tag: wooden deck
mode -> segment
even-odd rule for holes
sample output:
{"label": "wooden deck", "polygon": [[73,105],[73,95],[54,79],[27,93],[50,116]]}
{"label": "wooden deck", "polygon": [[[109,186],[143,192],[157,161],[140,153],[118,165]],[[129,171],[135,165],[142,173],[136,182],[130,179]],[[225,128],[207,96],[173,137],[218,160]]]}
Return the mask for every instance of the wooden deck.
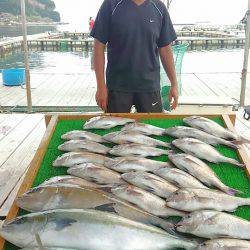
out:
{"label": "wooden deck", "polygon": [[38,114],[26,115],[28,114],[2,114],[0,117],[0,188],[0,217],[6,216],[16,194],[29,164],[33,157],[45,131],[44,115]]}
{"label": "wooden deck", "polygon": [[[24,114],[0,114],[0,190],[0,218],[6,216],[20,186],[27,168],[33,157],[45,131],[45,126],[44,115],[40,114],[34,114],[30,115]],[[250,121],[247,121],[242,118],[243,113],[241,109],[237,114],[236,128],[239,133],[250,138]]]}
{"label": "wooden deck", "polygon": [[[67,106],[69,107],[74,106],[78,107],[85,106],[96,106],[95,97],[96,86],[95,81],[95,76],[93,72],[91,72],[84,74],[50,74],[42,73],[44,74],[31,73],[31,82],[33,106]],[[241,80],[240,79],[240,73],[199,73],[193,74],[182,74],[182,95],[186,97],[199,97],[201,100],[210,98],[227,97],[239,101]],[[0,106],[26,106],[26,90],[20,87],[7,87],[0,84]],[[248,79],[246,95],[246,103],[250,106],[250,73]]]}

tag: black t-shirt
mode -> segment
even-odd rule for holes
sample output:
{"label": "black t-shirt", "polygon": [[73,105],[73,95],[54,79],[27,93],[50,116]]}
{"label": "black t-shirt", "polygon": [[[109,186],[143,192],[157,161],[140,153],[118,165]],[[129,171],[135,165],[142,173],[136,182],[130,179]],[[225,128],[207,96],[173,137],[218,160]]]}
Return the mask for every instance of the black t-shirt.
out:
{"label": "black t-shirt", "polygon": [[108,61],[106,73],[106,78],[108,89],[116,91],[137,92],[147,91],[148,92],[160,90],[160,70],[159,53],[158,48],[166,46],[172,43],[176,38],[176,34],[166,7],[160,0],[147,0],[139,6],[131,0],[105,0],[100,9],[95,22],[94,28],[90,35],[104,44],[108,44],[107,50],[108,56]]}

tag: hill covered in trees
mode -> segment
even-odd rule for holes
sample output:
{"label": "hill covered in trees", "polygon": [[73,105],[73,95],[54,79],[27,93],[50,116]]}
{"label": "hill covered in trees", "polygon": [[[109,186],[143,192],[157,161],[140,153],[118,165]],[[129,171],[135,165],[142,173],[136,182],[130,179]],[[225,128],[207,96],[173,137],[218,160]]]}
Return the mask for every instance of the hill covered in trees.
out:
{"label": "hill covered in trees", "polygon": [[[55,11],[55,3],[51,0],[26,0],[26,14],[29,20],[29,18],[31,18],[40,17],[44,19],[49,19],[53,21],[58,22],[60,21],[60,15],[59,13]],[[20,14],[20,1],[18,0],[0,0],[0,14],[7,13],[15,16],[19,16]]]}

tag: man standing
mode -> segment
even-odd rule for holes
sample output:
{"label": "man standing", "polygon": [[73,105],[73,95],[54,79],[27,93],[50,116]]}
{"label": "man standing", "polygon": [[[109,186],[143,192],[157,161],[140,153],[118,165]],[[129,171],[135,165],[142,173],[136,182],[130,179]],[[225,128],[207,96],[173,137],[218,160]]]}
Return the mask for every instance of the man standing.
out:
{"label": "man standing", "polygon": [[[166,7],[160,0],[104,0],[97,16],[91,36],[95,38],[94,47],[94,64],[97,82],[97,88],[96,99],[98,106],[106,112],[113,113],[129,113],[134,104],[138,112],[152,113],[163,111],[160,90],[160,69],[159,54],[161,59],[163,66],[171,82],[171,87],[169,95],[169,101],[173,100],[172,109],[176,109],[178,102],[178,85],[175,71],[173,55],[171,44],[176,38],[176,34]],[[106,72],[106,82],[105,79],[105,51],[107,43],[108,62]]]}

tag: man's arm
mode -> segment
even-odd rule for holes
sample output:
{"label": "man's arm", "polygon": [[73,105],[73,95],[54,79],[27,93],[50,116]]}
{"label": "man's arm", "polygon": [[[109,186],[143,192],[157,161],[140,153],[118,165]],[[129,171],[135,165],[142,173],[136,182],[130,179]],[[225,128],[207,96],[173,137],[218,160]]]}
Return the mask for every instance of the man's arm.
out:
{"label": "man's arm", "polygon": [[95,39],[94,44],[94,67],[96,76],[97,84],[96,101],[98,105],[102,110],[106,112],[107,110],[108,93],[105,81],[105,53],[104,55],[106,45]]}
{"label": "man's arm", "polygon": [[170,45],[163,47],[159,48],[160,57],[164,68],[171,83],[171,88],[169,94],[169,102],[171,103],[173,100],[173,103],[171,107],[172,110],[176,109],[176,108],[178,104],[178,85],[175,68],[173,53],[171,45]]}

